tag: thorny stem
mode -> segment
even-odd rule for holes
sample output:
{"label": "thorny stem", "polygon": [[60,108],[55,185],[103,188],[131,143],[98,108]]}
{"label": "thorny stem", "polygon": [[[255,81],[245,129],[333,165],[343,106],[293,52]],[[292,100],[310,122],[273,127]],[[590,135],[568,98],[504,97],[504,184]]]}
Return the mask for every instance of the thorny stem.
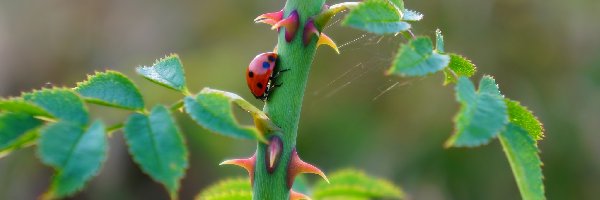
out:
{"label": "thorny stem", "polygon": [[[278,81],[283,83],[282,87],[278,88],[269,97],[269,99],[264,108],[264,110],[273,122],[281,128],[282,132],[280,136],[283,142],[283,150],[280,162],[273,173],[268,173],[265,164],[265,159],[266,145],[261,143],[257,143],[257,154],[253,190],[253,199],[258,200],[285,200],[289,199],[290,191],[286,183],[287,167],[290,161],[291,152],[296,147],[296,139],[302,103],[309,72],[316,50],[316,40],[314,39],[305,47],[302,41],[302,32],[298,31],[290,43],[285,41],[285,35],[284,31],[280,31],[278,38],[278,53],[280,59],[278,69],[291,69],[279,76]],[[284,8],[285,16],[288,16],[292,11],[296,10],[300,17],[298,30],[303,30],[308,17],[319,14],[324,3],[324,0],[288,0]]]}

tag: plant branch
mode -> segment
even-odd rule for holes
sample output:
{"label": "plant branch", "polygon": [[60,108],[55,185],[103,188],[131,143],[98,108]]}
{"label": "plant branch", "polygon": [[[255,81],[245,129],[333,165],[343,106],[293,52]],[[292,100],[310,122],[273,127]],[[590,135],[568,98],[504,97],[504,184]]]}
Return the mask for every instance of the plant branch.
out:
{"label": "plant branch", "polygon": [[124,127],[124,123],[119,123],[108,127],[106,130],[106,131],[110,137],[112,134],[112,133]]}
{"label": "plant branch", "polygon": [[281,138],[283,142],[283,150],[279,164],[273,173],[268,173],[266,169],[265,159],[266,145],[258,142],[257,148],[253,199],[258,200],[276,200],[289,199],[289,189],[286,184],[287,168],[290,161],[291,154],[296,145],[296,139],[302,103],[309,72],[316,50],[316,40],[313,39],[309,44],[305,46],[302,41],[302,31],[308,18],[319,14],[325,1],[323,0],[288,0],[284,8],[285,16],[289,15],[292,11],[296,10],[300,17],[298,31],[291,42],[286,42],[284,31],[280,31],[278,39],[279,69],[291,69],[283,74],[277,79],[284,84],[275,90],[270,96],[264,108],[265,112],[276,125],[282,129]]}
{"label": "plant branch", "polygon": [[[106,131],[109,136],[112,136],[112,133],[121,129],[124,127],[124,123],[118,123],[107,127]],[[180,100],[174,103],[169,107],[172,112],[179,111],[184,105],[183,99]],[[147,115],[149,112],[145,110],[141,111],[139,111],[139,113]]]}
{"label": "plant branch", "polygon": [[180,100],[174,103],[169,107],[171,111],[177,111],[181,109],[184,105],[184,103],[183,99]]}

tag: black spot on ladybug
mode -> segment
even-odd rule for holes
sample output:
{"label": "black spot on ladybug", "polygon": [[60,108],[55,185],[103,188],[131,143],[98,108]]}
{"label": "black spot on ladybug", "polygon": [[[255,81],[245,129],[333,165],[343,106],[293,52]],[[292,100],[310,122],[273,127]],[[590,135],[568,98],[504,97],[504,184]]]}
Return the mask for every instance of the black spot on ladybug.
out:
{"label": "black spot on ladybug", "polygon": [[262,83],[257,83],[256,86],[261,89],[263,88],[263,87]]}
{"label": "black spot on ladybug", "polygon": [[263,68],[269,68],[270,66],[271,65],[267,62],[263,62],[263,66],[262,64]]}
{"label": "black spot on ladybug", "polygon": [[254,75],[255,74],[251,71],[250,72],[249,70],[248,75],[251,79]]}
{"label": "black spot on ladybug", "polygon": [[270,55],[272,56],[268,56],[268,60],[271,62],[275,61],[275,60],[274,56]]}

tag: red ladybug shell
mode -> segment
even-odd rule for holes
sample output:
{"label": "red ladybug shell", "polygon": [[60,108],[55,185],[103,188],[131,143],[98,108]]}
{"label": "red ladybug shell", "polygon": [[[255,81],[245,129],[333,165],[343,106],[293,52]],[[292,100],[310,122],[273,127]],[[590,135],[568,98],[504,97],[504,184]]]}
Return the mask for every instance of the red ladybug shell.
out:
{"label": "red ladybug shell", "polygon": [[249,88],[254,96],[259,99],[264,100],[267,98],[271,85],[270,83],[276,63],[278,55],[272,52],[266,52],[258,55],[252,60],[247,69],[246,76],[247,83]]}

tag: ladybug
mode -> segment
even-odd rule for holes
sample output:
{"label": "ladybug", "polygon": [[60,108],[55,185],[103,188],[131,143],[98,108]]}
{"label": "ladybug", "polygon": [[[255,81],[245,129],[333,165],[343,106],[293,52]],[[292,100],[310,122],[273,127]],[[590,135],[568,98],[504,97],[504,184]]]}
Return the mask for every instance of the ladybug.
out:
{"label": "ladybug", "polygon": [[256,98],[261,100],[266,101],[269,94],[273,88],[281,86],[281,84],[274,84],[274,79],[278,76],[280,72],[287,71],[288,69],[279,71],[274,73],[277,63],[278,55],[273,52],[266,52],[258,55],[252,60],[247,69],[246,74],[246,80],[249,88],[251,92]]}

